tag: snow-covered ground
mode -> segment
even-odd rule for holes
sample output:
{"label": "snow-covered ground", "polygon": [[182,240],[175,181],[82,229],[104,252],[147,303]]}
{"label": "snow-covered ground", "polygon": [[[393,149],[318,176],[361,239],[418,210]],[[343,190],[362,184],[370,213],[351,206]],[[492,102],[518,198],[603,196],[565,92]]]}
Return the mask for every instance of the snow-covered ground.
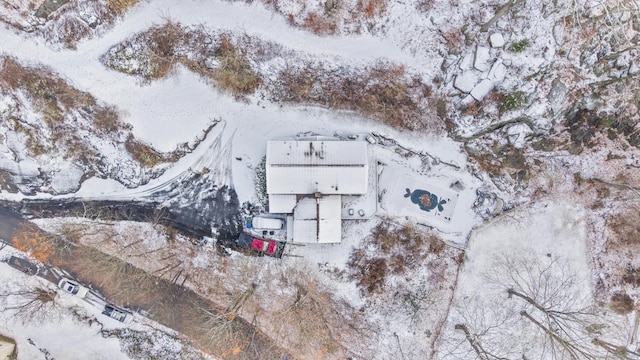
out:
{"label": "snow-covered ground", "polygon": [[[553,285],[570,278],[572,283],[561,291],[578,306],[593,303],[589,248],[594,212],[571,194],[582,178],[600,177],[632,184],[638,178],[636,149],[607,143],[602,129],[598,139],[622,155],[586,150],[579,157],[569,146],[556,148],[554,153],[526,152],[528,135],[543,136],[555,126],[563,133],[561,113],[576,97],[565,84],[575,77],[575,89],[586,90],[593,81],[636,74],[633,56],[607,59],[616,43],[607,39],[588,47],[590,30],[581,34],[582,16],[593,18],[609,11],[614,2],[559,4],[529,1],[515,7],[487,32],[479,30],[503,4],[491,1],[430,1],[384,2],[384,11],[373,9],[365,21],[351,13],[358,7],[340,9],[337,36],[318,36],[300,27],[311,11],[323,11],[324,3],[306,5],[296,1],[250,2],[156,0],[141,2],[101,35],[78,43],[75,50],[59,49],[40,38],[9,30],[0,30],[0,52],[28,63],[47,65],[80,90],[90,93],[103,103],[116,106],[136,137],[166,152],[185,142],[192,144],[204,136],[203,130],[216,123],[206,139],[158,178],[139,188],[128,189],[113,180],[92,178],[84,182],[79,191],[66,197],[125,200],[144,197],[192,173],[208,173],[215,185],[232,185],[241,201],[257,202],[255,169],[266,152],[266,141],[309,131],[320,134],[377,132],[385,135],[371,149],[380,163],[379,194],[381,201],[378,215],[397,223],[437,228],[440,237],[456,246],[445,260],[437,259],[416,271],[386,281],[385,288],[398,294],[408,291],[401,300],[391,293],[363,297],[349,277],[349,260],[355,250],[378,251],[370,235],[382,219],[345,221],[342,244],[297,246],[288,253],[303,258],[248,259],[234,253],[229,261],[192,253],[188,260],[193,277],[187,285],[222,302],[231,302],[223,290],[238,291],[233,283],[222,286],[208,279],[209,266],[226,276],[225,270],[237,277],[253,272],[265,285],[256,291],[266,299],[254,303],[256,310],[266,308],[264,301],[295,298],[301,288],[310,289],[313,280],[322,283],[320,295],[333,294],[332,300],[345,300],[347,309],[364,313],[377,334],[360,347],[380,345],[377,353],[361,351],[361,356],[424,358],[432,356],[455,359],[473,357],[472,345],[459,325],[465,325],[492,356],[531,357],[549,350],[543,336],[519,311],[536,312],[506,295],[513,266],[523,266],[530,274],[551,268]],[[470,137],[503,121],[515,121],[501,130],[468,144],[492,155],[505,148],[517,155],[521,149],[535,160],[501,169],[497,175],[479,166],[470,166],[463,145],[445,136],[396,130],[354,113],[311,106],[275,103],[252,95],[239,102],[180,65],[166,78],[145,83],[134,77],[108,69],[99,59],[113,46],[167,19],[189,26],[201,24],[214,29],[246,34],[275,43],[310,58],[317,57],[336,65],[367,64],[379,59],[393,61],[434,86],[433,101],[440,100],[442,108],[429,109],[453,123],[454,135]],[[447,295],[454,299],[443,334],[433,328],[442,318],[430,315],[418,323],[396,316],[416,294],[421,277],[432,280],[437,264],[441,272],[441,294],[432,307],[443,317],[449,312]],[[41,357],[36,347],[47,347],[55,358],[67,356],[45,332],[50,326],[28,330],[36,346],[25,344],[24,333],[6,333],[19,339],[19,348]],[[471,235],[457,286],[457,247],[465,247],[470,231],[486,218],[548,193],[554,198],[520,208],[476,229]],[[447,200],[442,209],[426,214],[406,193],[406,189],[431,191]],[[632,319],[619,317],[620,327],[603,330],[602,337],[622,346],[636,349],[636,342],[622,340]],[[504,109],[505,95],[517,95],[516,90],[523,91],[521,109]],[[615,72],[595,74],[592,68],[598,61],[615,63]],[[310,274],[303,284],[286,282],[289,274]],[[622,6],[618,20],[631,25],[629,9]],[[114,340],[105,340],[105,354],[114,351]],[[23,159],[25,170],[36,171],[30,159]],[[66,314],[62,326],[69,329],[75,324]],[[527,51],[515,51],[512,46],[520,40]],[[0,198],[19,199],[23,197],[2,192]],[[617,101],[609,101],[601,109],[613,110]],[[276,326],[268,321],[259,324],[272,331]],[[163,266],[149,260],[148,271]],[[60,188],[67,186],[63,178],[53,183]],[[295,339],[286,339],[289,346],[296,347]],[[625,89],[615,89],[624,100]],[[166,239],[156,239],[156,244],[166,245]],[[70,166],[69,177],[78,177]],[[612,215],[606,208],[597,214]],[[586,99],[583,106],[596,107]],[[628,160],[616,158],[630,153]]]}
{"label": "snow-covered ground", "polygon": [[[411,59],[393,45],[380,46],[379,40],[372,37],[323,38],[321,47],[313,46],[319,38],[304,31],[291,29],[282,18],[276,17],[259,4],[248,5],[223,2],[207,2],[193,1],[187,2],[162,0],[140,4],[131,11],[123,21],[102,37],[80,43],[77,50],[53,50],[37,39],[24,40],[22,36],[9,31],[0,32],[1,52],[26,60],[51,66],[82,90],[91,93],[101,100],[117,106],[125,115],[124,120],[133,124],[135,134],[148,141],[160,150],[172,150],[178,144],[192,140],[213,118],[230,116],[233,122],[243,123],[244,119],[255,119],[255,114],[234,118],[238,110],[229,109],[231,98],[216,96],[216,90],[206,85],[191,74],[180,72],[176,76],[159,82],[143,85],[135,78],[109,70],[100,63],[99,58],[112,46],[122,41],[133,33],[141,31],[155,24],[165,23],[167,17],[188,24],[211,23],[222,29],[241,30],[250,34],[257,34],[262,38],[275,41],[296,50],[357,60],[397,57],[405,62]],[[247,109],[252,107],[237,103],[238,108]],[[297,113],[300,118],[309,118],[301,113]],[[249,129],[253,124],[245,124]]]}
{"label": "snow-covered ground", "polygon": [[[473,231],[465,256],[465,263],[460,274],[455,297],[445,334],[440,340],[439,358],[448,359],[469,358],[475,351],[460,326],[465,325],[479,346],[492,356],[510,358],[530,357],[552,358],[554,353],[565,353],[565,349],[540,328],[523,315],[523,311],[536,318],[546,327],[556,331],[560,339],[565,339],[598,358],[607,356],[605,350],[592,347],[591,340],[598,338],[633,349],[638,346],[637,339],[627,337],[634,331],[633,316],[623,317],[598,309],[591,290],[585,209],[574,204],[560,202],[547,201],[522,207],[485,224]],[[526,295],[531,302],[507,292],[511,289]],[[599,322],[604,324],[596,333],[588,327]],[[562,314],[558,320],[542,310],[553,311]]]}
{"label": "snow-covered ground", "polygon": [[[393,138],[418,151],[426,151],[437,157],[446,159],[455,154],[457,164],[464,167],[465,159],[460,153],[460,145],[444,137],[435,142],[419,133],[402,133],[351,113],[346,113],[305,106],[285,106],[250,98],[248,103],[239,102],[207,85],[192,73],[180,67],[169,78],[142,85],[138,79],[108,69],[101,64],[99,59],[110,47],[124,40],[132,34],[169,19],[186,24],[214,24],[217,28],[244,32],[312,56],[333,57],[337,63],[369,62],[374,59],[387,59],[408,67],[418,74],[428,79],[436,70],[444,56],[442,46],[431,46],[441,42],[426,35],[412,41],[421,43],[407,46],[409,28],[423,27],[432,31],[440,25],[443,9],[438,3],[430,17],[397,4],[390,5],[386,16],[394,25],[368,33],[330,37],[319,37],[304,30],[291,28],[284,17],[276,16],[259,2],[251,4],[219,2],[205,3],[162,0],[139,4],[111,29],[100,37],[80,42],[75,50],[53,50],[36,37],[27,41],[19,34],[8,31],[0,33],[3,52],[31,62],[48,65],[59,72],[75,86],[94,95],[100,100],[116,106],[121,112],[124,120],[132,124],[134,134],[160,150],[172,150],[179,144],[193,141],[213,120],[222,120],[226,124],[221,143],[231,142],[232,159],[241,159],[232,162],[233,183],[241,201],[254,200],[253,170],[264,154],[264,141],[256,141],[256,133],[262,140],[309,130],[321,133],[340,131],[358,132],[376,130],[389,134]],[[87,183],[79,193],[89,197],[92,192],[107,196],[113,182],[93,180]],[[463,23],[463,13],[473,13],[467,3],[457,8],[454,14],[446,13],[451,25]],[[189,161],[184,161],[175,168],[185,169]]]}

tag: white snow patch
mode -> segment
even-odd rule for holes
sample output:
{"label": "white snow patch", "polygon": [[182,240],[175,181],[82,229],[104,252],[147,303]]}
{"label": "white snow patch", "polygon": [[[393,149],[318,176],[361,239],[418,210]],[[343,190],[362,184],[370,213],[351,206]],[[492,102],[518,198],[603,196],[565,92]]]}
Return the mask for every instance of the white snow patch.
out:
{"label": "white snow patch", "polygon": [[500,33],[494,33],[490,35],[489,40],[491,47],[495,48],[499,48],[504,46],[505,42],[503,35]]}
{"label": "white snow patch", "polygon": [[479,80],[479,76],[477,72],[470,70],[456,76],[453,84],[455,88],[465,93],[469,93],[474,87]]}
{"label": "white snow patch", "polygon": [[507,69],[502,60],[503,59],[499,59],[494,62],[488,74],[487,78],[493,82],[496,83],[502,82],[505,79],[506,75]]}
{"label": "white snow patch", "polygon": [[522,148],[525,144],[526,136],[532,132],[531,128],[526,124],[522,123],[518,123],[511,126],[507,129],[507,133],[509,141],[514,147],[518,148]]}
{"label": "white snow patch", "polygon": [[84,173],[83,169],[76,165],[70,162],[65,161],[58,167],[58,171],[54,172],[51,178],[51,187],[55,193],[68,193],[78,189],[80,185],[80,181]]}
{"label": "white snow patch", "polygon": [[490,49],[486,47],[482,46],[477,46],[476,48],[474,60],[474,68],[478,70],[483,72],[488,70],[488,64],[490,57]]}
{"label": "white snow patch", "polygon": [[470,94],[473,98],[477,100],[481,100],[493,89],[494,85],[492,81],[488,79],[484,79],[477,85],[471,90]]}

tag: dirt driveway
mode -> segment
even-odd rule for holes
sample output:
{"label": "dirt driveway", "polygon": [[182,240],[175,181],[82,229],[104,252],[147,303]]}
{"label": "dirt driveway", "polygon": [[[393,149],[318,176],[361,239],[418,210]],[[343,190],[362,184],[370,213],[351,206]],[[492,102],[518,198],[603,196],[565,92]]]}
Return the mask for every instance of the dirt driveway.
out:
{"label": "dirt driveway", "polygon": [[9,209],[0,206],[0,238],[6,241],[10,241],[12,237],[18,229],[26,224],[30,224],[19,214]]}

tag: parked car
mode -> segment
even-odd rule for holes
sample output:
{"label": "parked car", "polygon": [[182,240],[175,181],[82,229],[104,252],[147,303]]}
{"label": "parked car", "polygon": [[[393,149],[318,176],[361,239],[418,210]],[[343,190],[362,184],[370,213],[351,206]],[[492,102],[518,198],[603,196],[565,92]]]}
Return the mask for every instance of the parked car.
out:
{"label": "parked car", "polygon": [[366,139],[370,144],[376,144],[377,141],[376,140],[373,135],[368,135],[367,134]]}
{"label": "parked car", "polygon": [[257,251],[262,252],[268,255],[274,255],[278,245],[276,241],[253,238],[252,241],[251,245],[251,249]]}
{"label": "parked car", "polygon": [[59,288],[70,294],[75,295],[83,299],[88,293],[88,288],[81,285],[77,282],[66,278],[62,278],[58,284]]}
{"label": "parked car", "polygon": [[252,227],[256,229],[272,229],[279,230],[284,227],[284,223],[282,219],[260,216],[255,216],[252,220]]}
{"label": "parked car", "polygon": [[132,313],[128,311],[121,309],[111,305],[105,305],[104,309],[102,312],[102,314],[124,323],[128,323],[130,322],[132,317]]}
{"label": "parked car", "polygon": [[241,248],[249,249],[258,253],[276,257],[281,257],[283,249],[283,244],[275,240],[265,239],[259,238],[247,233],[242,233],[239,237],[237,241],[238,246]]}

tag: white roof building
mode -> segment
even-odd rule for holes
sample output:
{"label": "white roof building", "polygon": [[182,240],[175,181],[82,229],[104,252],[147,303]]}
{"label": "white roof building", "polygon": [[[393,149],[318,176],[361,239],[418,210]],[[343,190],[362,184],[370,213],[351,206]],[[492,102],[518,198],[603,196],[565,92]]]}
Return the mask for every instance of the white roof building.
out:
{"label": "white roof building", "polygon": [[269,198],[269,212],[293,214],[293,242],[303,242],[337,243],[341,241],[341,195],[355,195],[364,194],[368,191],[369,170],[366,141],[308,140],[304,141],[287,140],[283,141],[269,141],[267,145],[266,167],[267,191]]}

